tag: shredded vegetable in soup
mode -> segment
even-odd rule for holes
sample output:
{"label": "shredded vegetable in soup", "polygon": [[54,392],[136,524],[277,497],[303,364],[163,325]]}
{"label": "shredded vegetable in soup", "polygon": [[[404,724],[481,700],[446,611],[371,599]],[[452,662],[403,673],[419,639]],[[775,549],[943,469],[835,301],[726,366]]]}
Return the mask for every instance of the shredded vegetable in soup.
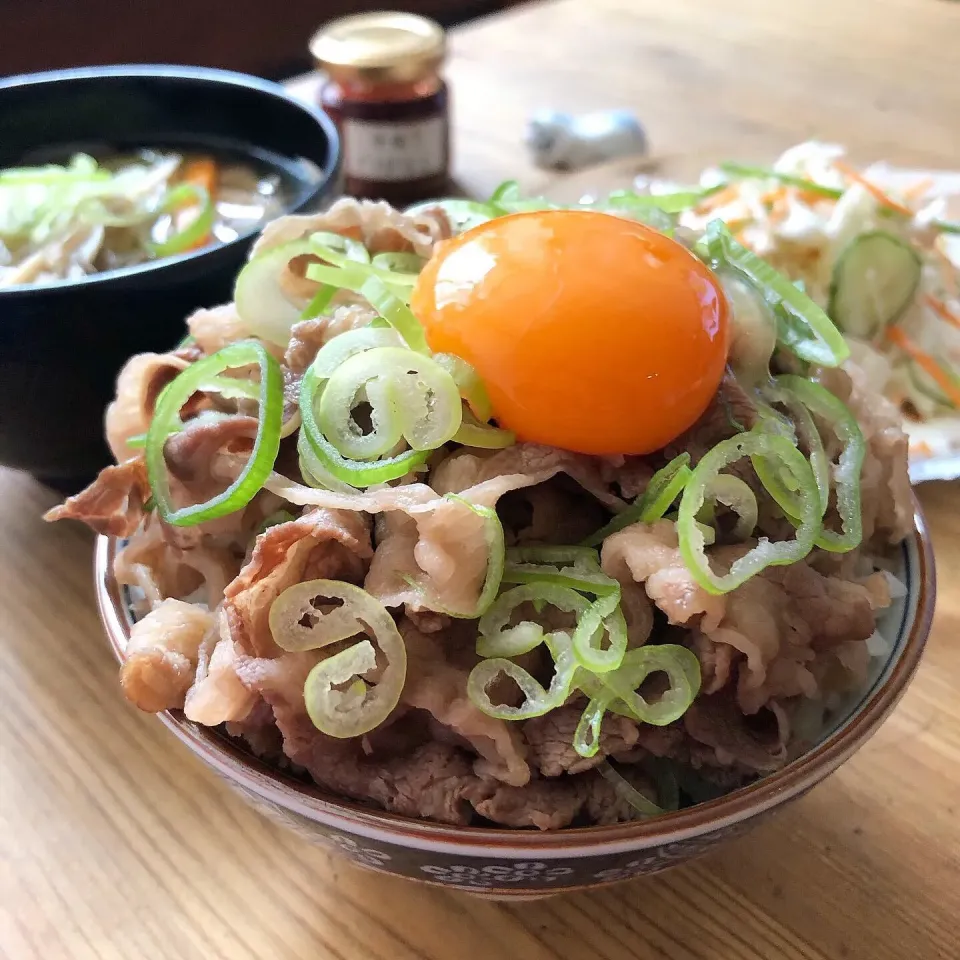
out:
{"label": "shredded vegetable in soup", "polygon": [[70,280],[230,241],[279,215],[284,210],[280,175],[247,162],[207,155],[145,150],[133,155],[114,155],[98,160],[84,153],[75,154],[68,163],[0,170],[0,287]]}
{"label": "shredded vegetable in soup", "polygon": [[167,354],[134,356],[122,372],[105,424],[118,463],[47,516],[76,519],[124,541],[114,567],[138,617],[120,673],[124,696],[145,711],[179,708],[194,722],[220,727],[269,762],[301,769],[330,795],[433,821],[547,830],[652,817],[738,787],[783,766],[807,747],[811,717],[865,684],[872,658],[884,653],[877,620],[904,588],[885,570],[885,554],[911,530],[912,512],[905,443],[896,408],[874,393],[824,309],[715,219],[694,232],[677,219],[706,195],[700,189],[653,197],[622,193],[564,210],[505,183],[488,202],[442,201],[402,213],[382,204],[341,200],[323,215],[282,218],[267,226],[236,283],[235,302],[191,315],[187,340]]}

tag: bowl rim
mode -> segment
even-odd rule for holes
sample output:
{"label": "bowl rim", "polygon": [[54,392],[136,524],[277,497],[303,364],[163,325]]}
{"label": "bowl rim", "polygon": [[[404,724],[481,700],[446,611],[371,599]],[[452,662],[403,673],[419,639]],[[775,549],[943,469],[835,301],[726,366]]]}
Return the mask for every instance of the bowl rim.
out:
{"label": "bowl rim", "polygon": [[[179,710],[162,712],[157,716],[191,751],[233,783],[263,801],[326,827],[377,841],[450,855],[528,859],[551,859],[631,852],[714,833],[763,813],[808,790],[838,767],[875,732],[896,705],[916,671],[932,625],[936,591],[935,563],[928,528],[918,500],[913,493],[913,527],[907,538],[917,550],[916,607],[906,640],[886,677],[858,707],[849,721],[814,748],[776,772],[718,798],[648,820],[620,824],[541,831],[447,825],[382,811],[325,794],[319,787],[296,780],[270,766],[218,732],[189,722]],[[100,615],[115,657],[121,663],[129,632],[120,588],[111,572],[119,541],[99,535],[94,554],[95,591]]]}
{"label": "bowl rim", "polygon": [[[6,90],[44,86],[63,82],[90,81],[131,78],[196,81],[243,89],[282,102],[299,110],[314,121],[327,139],[330,159],[316,184],[305,188],[289,203],[284,205],[283,215],[295,214],[314,198],[322,195],[337,179],[342,167],[343,153],[341,139],[335,123],[325,111],[291,93],[281,84],[241,72],[209,67],[158,63],[154,64],[119,64],[61,69],[0,78],[0,98]],[[247,232],[230,241],[171,256],[88,275],[77,280],[64,280],[41,284],[20,284],[0,289],[0,301],[5,296],[39,296],[46,292],[69,290],[119,281],[165,269],[174,265],[186,263],[247,243],[260,232],[262,226],[255,226]]]}

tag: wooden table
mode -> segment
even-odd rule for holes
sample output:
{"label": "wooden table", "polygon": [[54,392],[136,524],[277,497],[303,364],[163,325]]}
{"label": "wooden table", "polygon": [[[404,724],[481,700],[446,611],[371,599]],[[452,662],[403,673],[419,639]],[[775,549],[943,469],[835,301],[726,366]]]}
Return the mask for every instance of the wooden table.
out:
{"label": "wooden table", "polygon": [[[959,956],[960,865],[960,488],[931,484],[922,489],[940,565],[940,603],[926,661],[900,707],[872,742],[828,782],[755,833],[686,868],[598,893],[506,906],[358,872],[256,816],[164,732],[159,723],[125,706],[117,691],[115,666],[100,633],[90,584],[90,535],[73,525],[45,526],[38,517],[55,497],[24,476],[0,471],[0,641],[5,652],[0,680],[0,955],[11,960],[172,960],[327,960],[634,960],[638,958],[931,960]],[[685,0],[568,0],[489,19],[455,34],[450,72],[457,94],[457,171],[464,185],[482,194],[510,175],[559,197],[628,182],[630,163],[563,179],[532,170],[519,145],[524,119],[539,106],[577,110],[623,105],[638,110],[668,171],[688,175],[711,158],[767,159],[792,142],[814,134],[848,141],[857,157],[955,166],[960,158],[959,5],[938,0],[796,0],[791,4],[734,0],[719,5]]]}

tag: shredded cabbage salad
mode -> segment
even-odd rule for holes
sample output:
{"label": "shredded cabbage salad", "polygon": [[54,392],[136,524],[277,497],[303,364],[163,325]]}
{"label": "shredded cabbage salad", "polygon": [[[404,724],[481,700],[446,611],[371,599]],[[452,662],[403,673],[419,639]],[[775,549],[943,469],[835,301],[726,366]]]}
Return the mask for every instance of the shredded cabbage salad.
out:
{"label": "shredded cabbage salad", "polygon": [[[699,232],[719,217],[741,245],[755,253],[797,284],[827,313],[843,333],[855,362],[865,371],[872,384],[904,410],[908,424],[943,420],[947,431],[960,409],[960,176],[901,173],[879,164],[859,172],[839,146],[809,141],[787,150],[769,169],[726,162],[703,173],[701,187],[715,191],[681,213],[679,224]],[[942,452],[937,437],[917,430],[910,453],[920,457]],[[960,444],[955,428],[948,435],[947,448]],[[674,190],[670,185],[652,185],[653,190]]]}

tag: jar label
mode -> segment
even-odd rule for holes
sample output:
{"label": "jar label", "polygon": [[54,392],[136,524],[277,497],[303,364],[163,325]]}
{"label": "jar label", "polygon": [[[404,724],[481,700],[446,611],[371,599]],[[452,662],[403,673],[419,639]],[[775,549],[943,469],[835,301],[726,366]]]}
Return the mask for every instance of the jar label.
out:
{"label": "jar label", "polygon": [[390,182],[411,181],[443,173],[446,165],[446,120],[442,116],[428,119],[408,122],[373,122],[344,118],[343,123],[344,163],[346,176],[365,180]]}

